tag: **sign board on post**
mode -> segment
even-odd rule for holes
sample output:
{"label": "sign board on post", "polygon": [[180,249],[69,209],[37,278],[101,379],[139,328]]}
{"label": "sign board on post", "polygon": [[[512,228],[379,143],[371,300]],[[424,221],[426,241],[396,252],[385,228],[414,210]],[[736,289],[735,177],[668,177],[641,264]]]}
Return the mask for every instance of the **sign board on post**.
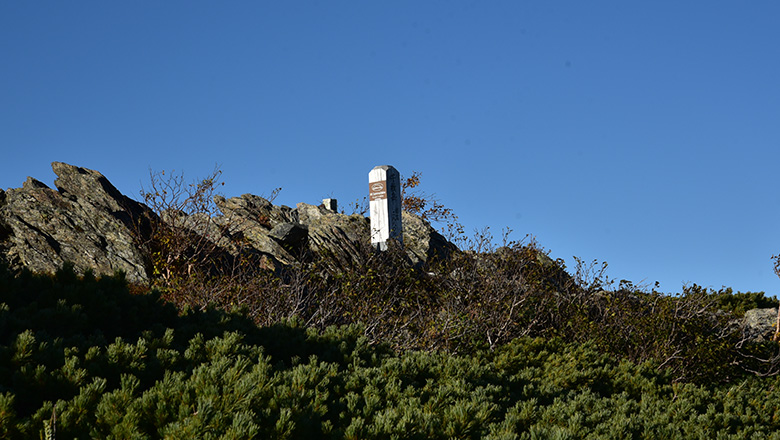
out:
{"label": "sign board on post", "polygon": [[388,239],[395,239],[402,243],[403,241],[401,213],[401,199],[400,174],[393,166],[383,165],[373,168],[369,174],[369,193],[371,240],[372,246],[380,250],[386,250]]}

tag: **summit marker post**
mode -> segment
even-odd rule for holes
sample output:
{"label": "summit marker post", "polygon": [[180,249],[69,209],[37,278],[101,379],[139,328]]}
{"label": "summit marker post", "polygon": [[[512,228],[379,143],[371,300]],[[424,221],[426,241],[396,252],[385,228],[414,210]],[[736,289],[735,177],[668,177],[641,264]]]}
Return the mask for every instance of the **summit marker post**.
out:
{"label": "summit marker post", "polygon": [[390,239],[395,239],[402,243],[403,237],[401,214],[401,199],[400,174],[394,167],[387,165],[373,167],[369,174],[369,194],[370,216],[371,240],[372,246],[379,250],[386,250]]}

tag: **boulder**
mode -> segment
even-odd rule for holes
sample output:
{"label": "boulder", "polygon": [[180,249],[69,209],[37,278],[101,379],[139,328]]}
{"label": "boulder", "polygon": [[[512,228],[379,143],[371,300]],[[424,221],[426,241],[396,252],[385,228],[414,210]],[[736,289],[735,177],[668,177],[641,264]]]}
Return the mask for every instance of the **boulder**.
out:
{"label": "boulder", "polygon": [[433,259],[446,259],[450,257],[452,253],[457,251],[457,247],[434,229],[427,221],[416,215],[404,211],[402,214],[403,236],[404,245],[406,249],[407,253],[413,264],[418,265]]}
{"label": "boulder", "polygon": [[288,249],[299,249],[306,246],[308,237],[308,228],[304,225],[293,222],[279,223],[269,232],[269,236],[278,242],[284,247]]}
{"label": "boulder", "polygon": [[109,275],[119,271],[124,272],[130,282],[148,282],[147,266],[136,239],[135,231],[143,228],[143,219],[146,214],[152,215],[147,207],[124,196],[99,172],[54,161],[52,168],[58,177],[55,181],[57,192],[36,179],[29,177],[22,187],[5,191],[0,212],[0,257],[15,269],[25,267],[36,272],[53,272],[60,268],[65,261],[72,263],[77,274],[90,270],[99,275]]}
{"label": "boulder", "polygon": [[[357,257],[360,247],[370,245],[370,220],[358,214],[349,215],[341,214],[326,208],[322,205],[316,206],[303,203],[298,203],[297,210],[299,222],[307,226],[311,248],[313,252],[325,252],[336,257],[343,267],[347,267],[351,264],[358,262]],[[403,211],[402,218],[404,247],[411,263],[415,266],[419,266],[432,259],[439,258],[448,258],[452,253],[457,251],[457,247],[448,241],[431,226],[428,222],[416,215]]]}
{"label": "boulder", "polygon": [[215,196],[214,201],[216,205],[222,212],[225,217],[230,218],[236,217],[245,220],[249,220],[270,231],[275,226],[281,223],[296,222],[297,218],[295,211],[291,208],[283,205],[279,206],[274,205],[269,201],[262,197],[250,194],[244,194],[244,195],[227,199],[221,196]]}
{"label": "boulder", "polygon": [[338,213],[327,209],[323,206],[316,206],[304,203],[297,203],[298,222],[308,228],[308,238],[310,251],[316,255],[328,255],[336,264],[338,269],[345,269],[354,264],[360,264],[361,246],[369,245],[370,241],[368,219],[358,214],[348,215]]}
{"label": "boulder", "polygon": [[215,218],[214,222],[227,234],[245,239],[248,245],[258,251],[268,255],[282,265],[292,265],[298,260],[276,240],[269,235],[275,226],[296,222],[297,216],[292,208],[285,206],[276,206],[262,197],[249,194],[245,194],[240,197],[236,197],[227,199],[221,196],[217,196],[213,199],[223,215]]}
{"label": "boulder", "polygon": [[743,334],[745,339],[761,342],[762,341],[771,340],[776,331],[777,314],[778,312],[776,308],[761,308],[748,310],[745,314],[742,323]]}

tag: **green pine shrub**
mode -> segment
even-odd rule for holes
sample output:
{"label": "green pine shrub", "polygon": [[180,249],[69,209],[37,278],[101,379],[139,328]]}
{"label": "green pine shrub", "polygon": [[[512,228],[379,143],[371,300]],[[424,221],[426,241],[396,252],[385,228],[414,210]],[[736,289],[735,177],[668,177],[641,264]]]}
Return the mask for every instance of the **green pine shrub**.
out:
{"label": "green pine shrub", "polygon": [[606,265],[577,263],[570,276],[563,261],[553,261],[535,241],[508,242],[497,248],[486,230],[453,257],[420,267],[411,264],[400,246],[378,254],[368,245],[360,249],[353,265],[333,273],[334,255],[314,255],[300,265],[282,272],[242,271],[241,265],[214,267],[239,260],[211,260],[188,277],[177,262],[154,287],[128,285],[121,273],[111,277],[77,276],[69,265],[53,275],[13,274],[0,265],[0,438],[327,438],[383,439],[680,438],[780,438],[780,352],[775,341],[746,341],[736,321],[750,308],[777,305],[762,293],[734,293],[729,288],[715,291],[692,284],[679,294],[666,294],[621,281],[617,287],[605,275]]}
{"label": "green pine shrub", "polygon": [[[711,291],[711,295],[715,298],[717,305],[721,310],[732,313],[741,317],[748,310],[759,308],[778,308],[778,300],[775,298],[770,298],[766,297],[764,292],[735,292],[730,288],[724,288],[717,291]],[[698,289],[702,288],[694,284],[693,288]]]}
{"label": "green pine shrub", "polygon": [[[78,278],[65,271],[55,276],[0,274],[0,301],[4,302],[0,368],[9,373],[0,376],[0,434],[5,438],[357,438],[365,439],[408,438],[516,439],[538,438],[777,438],[780,422],[780,385],[775,377],[744,376],[730,383],[685,383],[677,380],[677,372],[652,359],[637,364],[604,351],[597,340],[580,342],[558,336],[516,337],[505,343],[460,354],[439,350],[391,350],[389,345],[372,344],[363,326],[351,325],[317,330],[298,319],[259,328],[240,314],[213,310],[178,314],[156,294],[131,294],[118,276],[111,279]],[[109,324],[90,315],[105,309],[140,311],[155,318],[142,327],[129,317],[116,317],[128,327],[86,328],[85,334],[69,333],[65,339],[48,334],[49,322],[38,318],[63,308],[57,290],[68,296],[68,303],[80,312],[72,319]],[[83,304],[79,298],[126,305],[119,307]],[[16,300],[20,291],[29,293],[28,302]]]}

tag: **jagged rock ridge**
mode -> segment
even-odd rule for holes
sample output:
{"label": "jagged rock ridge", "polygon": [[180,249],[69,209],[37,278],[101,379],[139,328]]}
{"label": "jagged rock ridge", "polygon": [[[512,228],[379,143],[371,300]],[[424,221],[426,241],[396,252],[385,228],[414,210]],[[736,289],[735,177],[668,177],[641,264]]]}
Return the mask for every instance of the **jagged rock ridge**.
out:
{"label": "jagged rock ridge", "polygon": [[133,231],[134,221],[148,211],[147,207],[123,195],[99,172],[57,162],[51,164],[58,177],[55,181],[56,190],[29,176],[21,188],[9,189],[0,200],[0,257],[12,267],[17,268],[25,267],[35,272],[54,272],[66,262],[71,262],[80,273],[91,268],[96,274],[111,274],[122,270],[130,281],[142,282],[149,280],[144,259],[137,245]]}
{"label": "jagged rock ridge", "polygon": [[[31,177],[21,187],[0,192],[0,258],[16,270],[24,267],[36,272],[54,272],[66,262],[72,263],[78,274],[90,270],[99,275],[111,274],[122,270],[131,282],[146,283],[150,281],[150,263],[142,250],[148,226],[145,222],[162,220],[149,207],[122,194],[100,172],[54,161],[52,168],[58,177],[55,181],[56,190]],[[264,198],[250,194],[232,198],[216,197],[214,201],[223,214],[207,222],[192,221],[193,232],[206,235],[229,251],[230,241],[225,233],[240,233],[269,266],[280,267],[301,261],[302,255],[326,251],[346,267],[354,260],[360,243],[369,243],[369,221],[364,216],[339,214],[324,207],[301,203],[295,208],[274,205]],[[419,264],[436,255],[445,256],[457,249],[422,219],[404,212],[404,234],[407,253],[412,263]],[[194,225],[206,225],[207,230],[200,230]]]}

